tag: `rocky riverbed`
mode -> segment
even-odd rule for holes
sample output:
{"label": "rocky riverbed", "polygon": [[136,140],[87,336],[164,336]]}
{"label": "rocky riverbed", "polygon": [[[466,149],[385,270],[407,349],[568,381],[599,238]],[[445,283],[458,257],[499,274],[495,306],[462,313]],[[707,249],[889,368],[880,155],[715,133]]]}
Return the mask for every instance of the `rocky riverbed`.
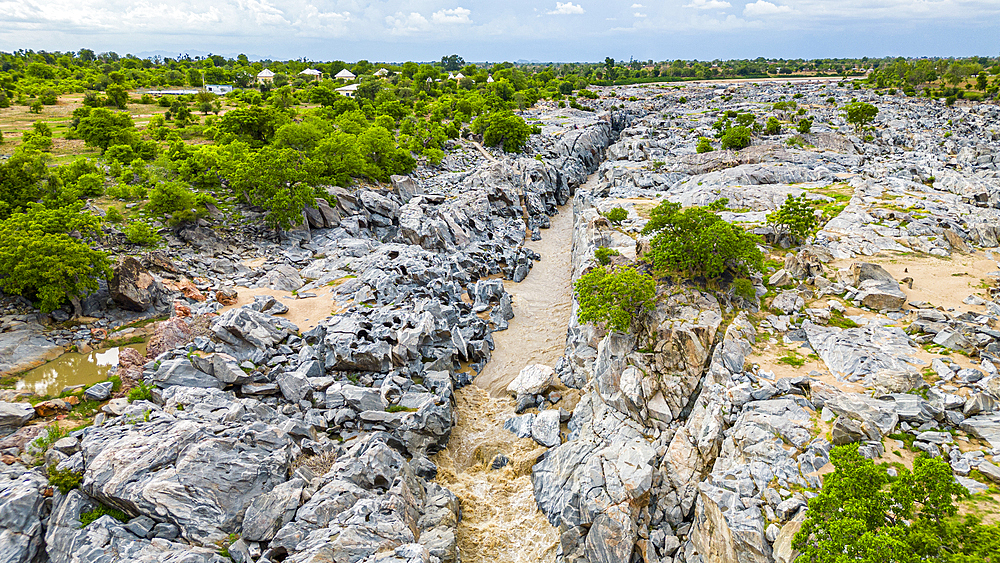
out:
{"label": "rocky riverbed", "polygon": [[[170,315],[153,327],[146,355],[124,350],[116,375],[151,388],[144,397],[117,397],[112,382],[98,384],[41,408],[8,391],[0,404],[0,561],[177,561],[422,563],[495,560],[675,563],[792,561],[791,539],[821,481],[832,445],[858,442],[867,457],[912,463],[913,449],[948,459],[958,481],[976,493],[1000,481],[1000,337],[996,296],[1000,148],[994,105],[947,106],[936,101],[876,95],[843,84],[761,84],[604,89],[592,112],[550,107],[529,110],[524,117],[543,126],[525,155],[509,156],[458,146],[440,167],[393,179],[391,189],[336,190],[306,213],[306,224],[276,242],[250,238],[221,216],[170,235],[165,250],[119,262],[114,281],[82,305],[87,324],[46,331],[47,319],[12,299],[1,322],[2,370],[16,372],[65,348],[136,330],[134,321]],[[690,205],[708,204],[728,197],[724,218],[759,230],[768,242],[769,270],[754,279],[760,303],[743,303],[722,286],[662,279],[655,306],[628,335],[577,323],[569,283],[595,265],[596,247],[616,248],[622,263],[642,256],[648,210],[664,199]],[[695,153],[696,143],[726,109],[787,118],[771,106],[792,99],[814,120],[811,133],[760,137],[746,150]],[[763,218],[789,195],[802,195],[830,213],[808,245],[797,247],[767,234]],[[881,109],[871,139],[854,136],[837,109],[855,97]],[[92,424],[60,436],[43,428],[71,408],[75,397],[100,408]],[[601,215],[616,205],[629,211],[618,227]],[[49,475],[83,477],[69,485]]]}

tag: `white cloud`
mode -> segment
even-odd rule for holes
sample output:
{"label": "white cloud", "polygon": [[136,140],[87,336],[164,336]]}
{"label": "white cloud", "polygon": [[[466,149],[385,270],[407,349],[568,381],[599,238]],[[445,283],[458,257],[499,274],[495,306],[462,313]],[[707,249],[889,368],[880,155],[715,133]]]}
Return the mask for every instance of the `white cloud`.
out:
{"label": "white cloud", "polygon": [[387,16],[385,20],[391,34],[396,35],[408,35],[428,30],[430,26],[428,20],[423,16],[415,11],[408,14],[398,12],[393,16]]}
{"label": "white cloud", "polygon": [[712,9],[724,9],[732,6],[729,2],[722,0],[693,0],[690,4],[685,5],[682,7],[688,8],[701,9],[705,10]]}
{"label": "white cloud", "polygon": [[453,9],[443,9],[433,13],[431,18],[433,22],[441,24],[470,24],[472,21],[469,16],[471,15],[471,10],[462,7],[458,7]]}
{"label": "white cloud", "polygon": [[783,5],[777,5],[766,0],[759,0],[755,2],[746,4],[743,13],[746,17],[755,17],[771,15],[790,12],[792,11],[791,7]]}
{"label": "white cloud", "polygon": [[571,1],[566,3],[556,2],[556,9],[546,12],[551,15],[559,15],[582,14],[585,12],[581,5],[577,4],[573,4]]}
{"label": "white cloud", "polygon": [[636,12],[632,15],[635,17],[639,18],[643,18],[647,17],[647,15],[642,13]]}
{"label": "white cloud", "polygon": [[635,3],[631,5],[631,8],[636,9],[642,8],[645,6],[639,3]]}

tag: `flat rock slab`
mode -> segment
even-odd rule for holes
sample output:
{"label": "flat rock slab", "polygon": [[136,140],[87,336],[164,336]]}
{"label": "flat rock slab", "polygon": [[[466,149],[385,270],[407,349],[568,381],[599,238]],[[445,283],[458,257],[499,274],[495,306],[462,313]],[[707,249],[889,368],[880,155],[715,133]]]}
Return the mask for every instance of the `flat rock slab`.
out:
{"label": "flat rock slab", "polygon": [[910,355],[912,348],[909,337],[898,327],[868,326],[844,330],[832,327],[824,327],[805,321],[803,326],[810,345],[835,375],[840,378],[871,376],[886,372],[917,372],[914,364],[921,362]]}
{"label": "flat rock slab", "polygon": [[20,330],[0,334],[0,377],[29,370],[57,357],[64,352],[64,348],[56,344],[45,337],[29,330]]}

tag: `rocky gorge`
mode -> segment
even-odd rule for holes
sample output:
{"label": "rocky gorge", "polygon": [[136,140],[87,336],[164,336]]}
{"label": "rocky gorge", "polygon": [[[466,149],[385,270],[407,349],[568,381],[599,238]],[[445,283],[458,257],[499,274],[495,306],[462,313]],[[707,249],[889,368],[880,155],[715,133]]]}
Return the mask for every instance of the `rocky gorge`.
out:
{"label": "rocky gorge", "polygon": [[[1,401],[0,561],[458,562],[488,559],[466,537],[484,512],[471,503],[532,498],[531,515],[512,527],[539,530],[538,560],[606,562],[791,562],[791,540],[827,470],[831,447],[854,442],[873,460],[912,460],[914,449],[947,459],[959,484],[995,496],[1000,463],[1000,304],[995,299],[1000,149],[994,105],[946,106],[938,101],[876,95],[838,83],[765,83],[676,89],[649,86],[605,89],[593,112],[554,108],[529,109],[524,116],[541,127],[524,156],[455,151],[454,165],[394,179],[390,190],[332,190],[285,239],[246,249],[224,229],[197,225],[171,236],[167,250],[122,261],[111,284],[83,306],[85,314],[103,315],[85,330],[52,334],[30,314],[3,318],[4,369],[44,360],[55,346],[69,345],[138,317],[172,314],[155,326],[146,356],[123,351],[117,375],[150,387],[145,398],[114,397],[110,381],[83,392],[102,405],[92,424],[49,443],[37,407],[11,391]],[[640,233],[657,201],[703,206],[727,197],[723,218],[759,229],[772,261],[753,281],[759,301],[749,304],[724,286],[664,277],[659,280],[655,305],[627,334],[577,322],[572,293],[558,294],[570,309],[568,325],[556,328],[520,313],[517,284],[530,283],[555,250],[541,245],[557,227],[567,231],[567,282],[596,266],[595,249],[616,248],[620,264],[643,258],[649,239]],[[813,131],[763,137],[744,150],[697,153],[694,146],[724,110],[778,115],[772,103],[790,98],[809,110]],[[806,246],[768,236],[765,216],[791,195],[802,195],[831,214]],[[835,106],[856,97],[881,109],[872,138],[854,136]],[[518,323],[536,323],[554,334],[556,352],[543,353]],[[468,432],[465,425],[489,408],[488,426]],[[619,226],[602,216],[619,205],[629,213]],[[59,487],[52,475],[80,475],[78,486]],[[503,513],[487,526],[505,526]]]}

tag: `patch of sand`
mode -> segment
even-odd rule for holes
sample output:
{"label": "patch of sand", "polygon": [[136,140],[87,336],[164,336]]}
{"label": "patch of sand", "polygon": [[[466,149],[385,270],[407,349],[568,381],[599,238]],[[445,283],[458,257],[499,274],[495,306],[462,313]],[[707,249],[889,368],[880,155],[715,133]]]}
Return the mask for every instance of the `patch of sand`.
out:
{"label": "patch of sand", "polygon": [[905,284],[900,284],[900,289],[908,296],[908,301],[922,301],[931,303],[935,306],[962,311],[983,312],[983,306],[973,306],[962,303],[963,299],[974,293],[986,298],[985,291],[979,284],[985,279],[990,286],[995,279],[987,274],[998,270],[997,262],[987,257],[983,251],[970,254],[953,253],[949,258],[940,258],[928,255],[889,254],[845,260],[837,260],[829,264],[833,269],[848,268],[855,262],[868,262],[880,265],[898,280],[909,277],[914,279],[912,290]]}
{"label": "patch of sand", "polygon": [[255,288],[235,287],[238,294],[237,304],[222,308],[222,311],[253,303],[255,296],[270,295],[289,308],[288,312],[279,316],[288,320],[298,326],[300,330],[304,332],[316,327],[323,320],[331,316],[334,305],[330,296],[335,288],[330,286],[324,286],[309,291],[309,293],[316,293],[316,297],[298,299],[289,292],[263,288]]}

